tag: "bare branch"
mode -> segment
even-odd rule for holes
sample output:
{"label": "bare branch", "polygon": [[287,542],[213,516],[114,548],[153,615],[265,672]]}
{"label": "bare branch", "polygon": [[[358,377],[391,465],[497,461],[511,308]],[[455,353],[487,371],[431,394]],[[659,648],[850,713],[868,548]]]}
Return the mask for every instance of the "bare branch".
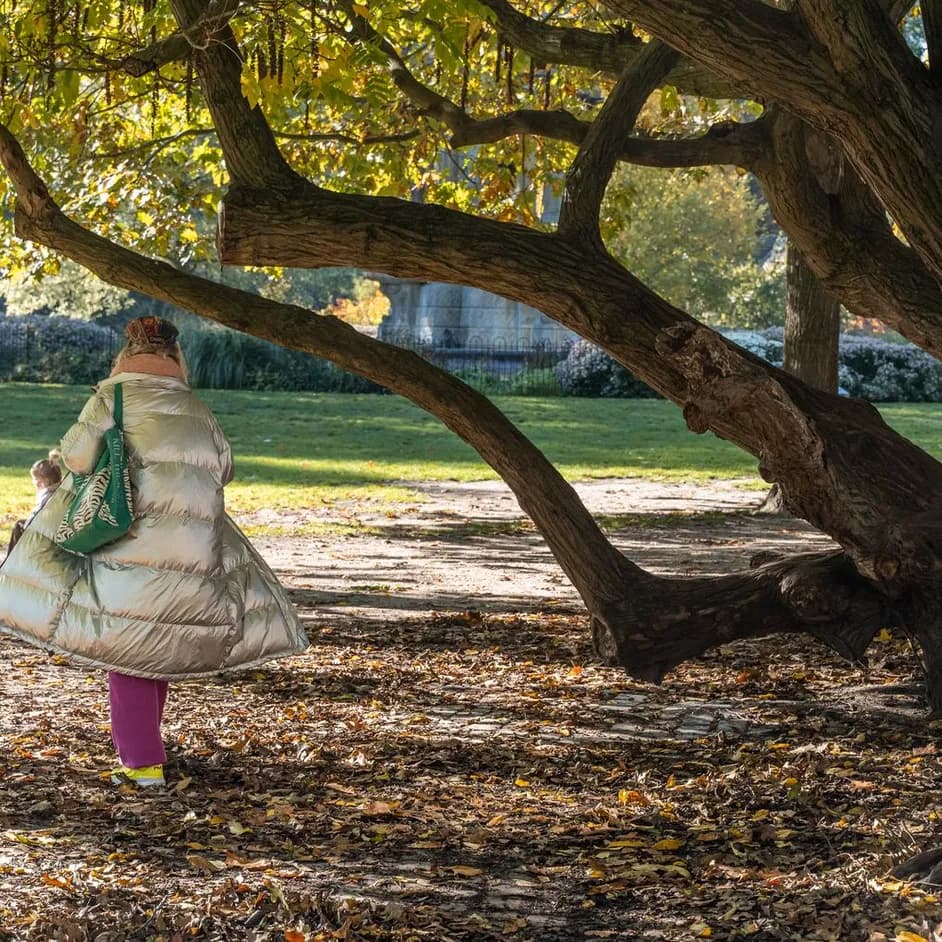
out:
{"label": "bare branch", "polygon": [[414,76],[399,53],[386,38],[375,29],[364,16],[357,12],[351,0],[339,0],[338,4],[350,21],[355,37],[359,40],[375,46],[386,58],[391,78],[397,87],[416,105],[425,113],[437,118],[445,123],[453,133],[458,132],[471,120],[467,113],[449,99],[427,87]]}
{"label": "bare branch", "polygon": [[131,75],[138,77],[158,69],[165,64],[190,57],[194,49],[204,49],[212,35],[226,25],[239,9],[240,0],[209,0],[203,12],[187,26],[139,51],[126,56],[121,63],[121,67]]}
{"label": "bare branch", "polygon": [[[493,14],[501,35],[514,46],[528,53],[536,62],[565,64],[618,75],[641,50],[644,44],[626,26],[618,26],[608,33],[573,27],[562,27],[539,21],[521,13],[507,0],[480,0]],[[719,98],[739,97],[740,92],[725,79],[707,71],[687,59],[675,65],[666,81],[686,94]]]}
{"label": "bare branch", "polygon": [[619,159],[622,144],[633,126],[644,103],[677,60],[676,52],[660,42],[654,41],[647,46],[624,71],[606,100],[597,118],[591,125],[567,175],[564,198],[559,221],[559,233],[578,235],[601,243],[598,225],[599,209],[611,175]]}

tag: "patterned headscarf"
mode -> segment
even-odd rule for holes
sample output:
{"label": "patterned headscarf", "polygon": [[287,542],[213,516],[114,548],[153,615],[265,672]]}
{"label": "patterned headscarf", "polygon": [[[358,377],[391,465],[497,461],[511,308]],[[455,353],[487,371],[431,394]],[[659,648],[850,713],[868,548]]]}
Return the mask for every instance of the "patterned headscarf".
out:
{"label": "patterned headscarf", "polygon": [[177,339],[178,331],[173,323],[156,316],[145,316],[134,320],[128,323],[125,328],[128,348],[142,348],[171,347]]}

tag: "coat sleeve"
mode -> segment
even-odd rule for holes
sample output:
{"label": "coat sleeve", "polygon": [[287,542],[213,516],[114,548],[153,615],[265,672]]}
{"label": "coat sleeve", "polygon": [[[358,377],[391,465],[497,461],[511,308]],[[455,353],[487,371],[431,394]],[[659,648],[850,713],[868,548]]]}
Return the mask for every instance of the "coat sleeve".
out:
{"label": "coat sleeve", "polygon": [[77,421],[66,433],[60,445],[62,459],[67,468],[74,473],[85,475],[93,471],[104,448],[103,433],[114,424],[111,398],[102,393],[97,393],[86,404],[79,416]]}

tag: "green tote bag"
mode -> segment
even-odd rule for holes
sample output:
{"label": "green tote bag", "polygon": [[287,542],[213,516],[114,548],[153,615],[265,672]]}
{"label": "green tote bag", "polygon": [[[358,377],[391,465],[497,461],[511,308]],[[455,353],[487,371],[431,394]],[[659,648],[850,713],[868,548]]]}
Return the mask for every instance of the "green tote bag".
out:
{"label": "green tote bag", "polygon": [[94,471],[88,475],[73,475],[75,494],[54,538],[56,543],[65,550],[82,555],[92,553],[100,547],[116,540],[128,532],[133,520],[131,487],[123,434],[123,392],[121,383],[115,385],[114,412],[114,426],[104,432],[105,448]]}

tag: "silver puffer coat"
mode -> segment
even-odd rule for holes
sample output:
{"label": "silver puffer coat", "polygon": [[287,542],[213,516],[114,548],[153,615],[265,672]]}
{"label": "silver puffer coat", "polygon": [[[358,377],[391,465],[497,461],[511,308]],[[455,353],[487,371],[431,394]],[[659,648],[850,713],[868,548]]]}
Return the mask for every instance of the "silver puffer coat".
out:
{"label": "silver puffer coat", "polygon": [[61,443],[63,461],[76,474],[92,471],[103,448],[102,432],[113,425],[114,383],[123,383],[125,437],[133,491],[135,520],[128,534],[85,558],[61,551],[52,539],[73,495],[70,475],[29,526],[0,570],[0,629],[27,642],[72,656],[79,663],[143,677],[177,679],[254,666],[276,657],[299,653],[308,643],[284,588],[224,511],[223,487],[232,477],[231,450],[215,417],[180,378],[123,372],[101,384]]}

